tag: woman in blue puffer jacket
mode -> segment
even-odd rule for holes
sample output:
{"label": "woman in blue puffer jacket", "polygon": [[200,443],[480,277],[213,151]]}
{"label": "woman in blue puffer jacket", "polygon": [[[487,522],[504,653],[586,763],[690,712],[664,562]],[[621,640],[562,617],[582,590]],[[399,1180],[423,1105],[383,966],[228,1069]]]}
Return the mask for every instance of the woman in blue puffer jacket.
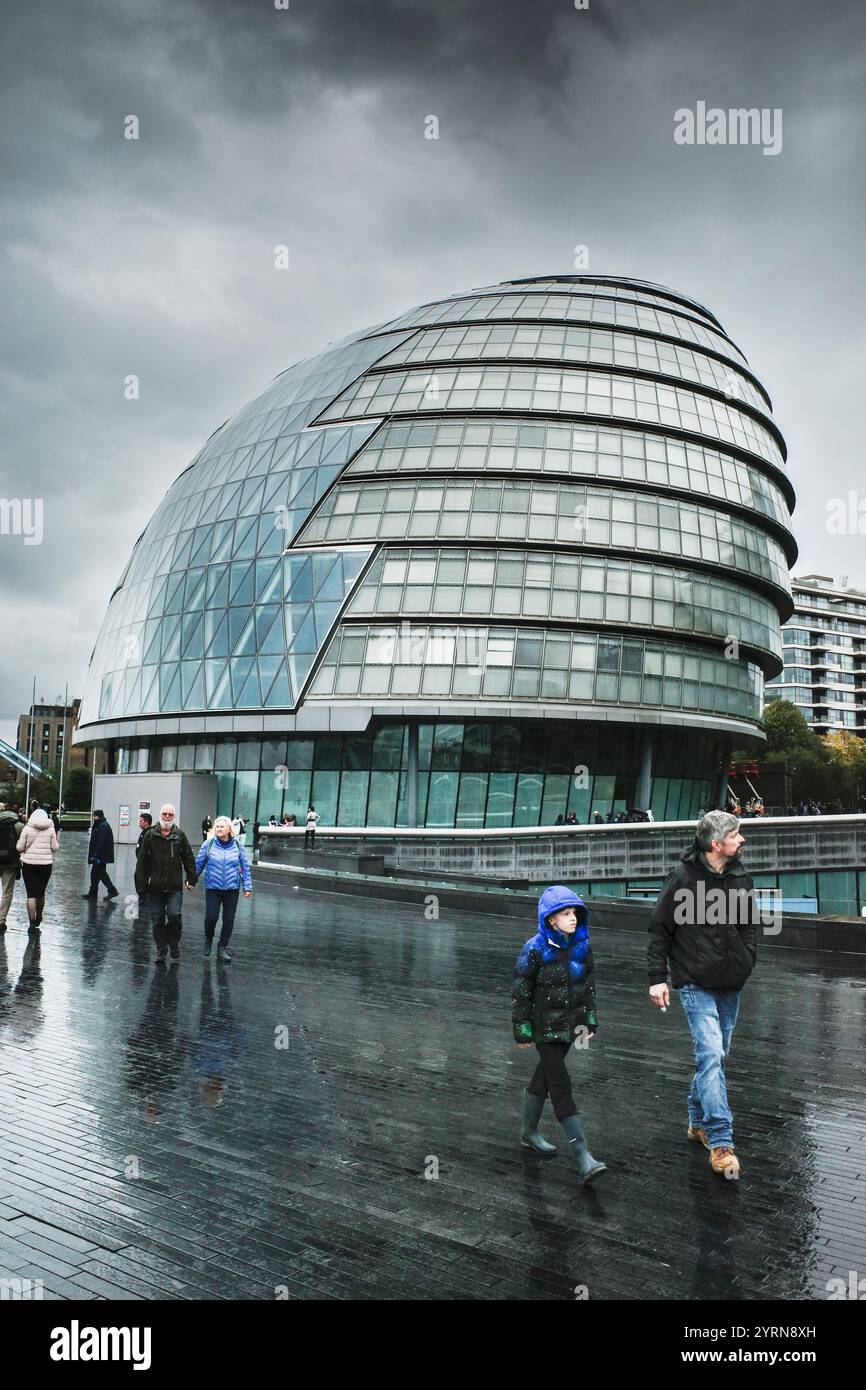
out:
{"label": "woman in blue puffer jacket", "polygon": [[196,859],[196,871],[199,877],[204,869],[206,905],[204,957],[210,957],[216,925],[222,908],[222,923],[217,952],[217,962],[224,964],[230,963],[231,958],[226,949],[232,934],[239,895],[242,888],[244,897],[249,897],[252,890],[251,870],[245,849],[233,835],[231,820],[224,815],[216,818],[213,836],[202,844]]}

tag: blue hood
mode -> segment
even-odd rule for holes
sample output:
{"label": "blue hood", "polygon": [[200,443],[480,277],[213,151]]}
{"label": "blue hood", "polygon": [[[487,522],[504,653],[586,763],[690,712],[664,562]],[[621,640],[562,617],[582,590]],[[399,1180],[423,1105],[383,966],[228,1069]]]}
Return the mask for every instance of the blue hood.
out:
{"label": "blue hood", "polygon": [[544,890],[538,902],[538,923],[539,929],[560,945],[567,947],[577,938],[578,932],[568,936],[555,930],[547,925],[547,918],[554,913],[568,907],[576,907],[577,927],[586,926],[588,919],[588,913],[584,901],[570,889],[562,885],[553,885]]}

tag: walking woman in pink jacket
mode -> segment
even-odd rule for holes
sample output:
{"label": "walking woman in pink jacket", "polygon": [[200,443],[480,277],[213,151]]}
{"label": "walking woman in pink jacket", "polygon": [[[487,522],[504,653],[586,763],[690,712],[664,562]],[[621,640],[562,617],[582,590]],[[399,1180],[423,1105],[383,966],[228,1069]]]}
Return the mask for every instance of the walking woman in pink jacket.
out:
{"label": "walking woman in pink jacket", "polygon": [[46,887],[52,871],[54,857],[59,847],[57,836],[52,820],[44,809],[37,808],[30,816],[17,842],[16,847],[20,857],[27,898],[27,909],[30,922],[29,934],[39,935],[43,912]]}

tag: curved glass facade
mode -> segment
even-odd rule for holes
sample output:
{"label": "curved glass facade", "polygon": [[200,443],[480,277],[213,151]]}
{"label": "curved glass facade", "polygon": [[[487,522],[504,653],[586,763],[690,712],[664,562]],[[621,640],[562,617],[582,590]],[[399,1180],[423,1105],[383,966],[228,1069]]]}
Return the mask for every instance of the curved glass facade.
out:
{"label": "curved glass facade", "polygon": [[772,479],[754,465],[741,461],[731,454],[704,445],[639,431],[587,424],[474,417],[470,419],[409,421],[382,425],[347,468],[344,475],[424,472],[459,473],[511,472],[632,482],[662,493],[669,490],[690,493],[771,519],[786,533],[792,554],[797,553],[790,530],[790,512],[779,472]]}
{"label": "curved glass facade", "polygon": [[540,325],[500,325],[431,329],[418,333],[383,359],[381,366],[438,364],[466,360],[533,360],[552,363],[600,364],[698,383],[727,396],[740,397],[757,410],[768,413],[770,402],[743,371],[690,347],[623,331],[615,332],[597,328],[568,328]]}
{"label": "curved glass facade", "polygon": [[[712,802],[729,745],[759,744],[763,681],[781,669],[780,625],[792,610],[787,570],[795,557],[783,442],[763,388],[709,309],[673,290],[614,277],[570,276],[511,282],[451,297],[360,332],[285,371],[213,435],[169,490],[139,539],[112,596],[91,660],[77,741],[108,743],[118,770],[215,770],[220,778],[220,810],[267,817],[273,809],[273,783],[283,758],[294,798],[313,796],[325,823],[496,826],[543,823],[568,810],[619,809],[619,800],[691,815]],[[553,745],[538,743],[555,725],[560,745],[599,760],[551,815],[562,772]],[[211,741],[215,714],[225,738]]]}
{"label": "curved glass facade", "polygon": [[391,331],[444,323],[518,319],[523,320],[599,324],[615,327],[626,327],[695,344],[709,349],[746,366],[746,359],[736,346],[722,334],[683,311],[652,307],[652,301],[629,302],[610,290],[607,295],[571,294],[561,288],[557,294],[544,295],[519,293],[483,295],[477,298],[465,297],[418,309],[388,325]]}

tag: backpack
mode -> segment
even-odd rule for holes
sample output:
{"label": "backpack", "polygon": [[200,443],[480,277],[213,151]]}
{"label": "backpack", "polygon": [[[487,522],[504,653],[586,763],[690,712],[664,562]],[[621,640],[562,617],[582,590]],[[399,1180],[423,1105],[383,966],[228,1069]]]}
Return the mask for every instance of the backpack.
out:
{"label": "backpack", "polygon": [[18,867],[19,861],[18,853],[16,848],[18,837],[16,833],[16,821],[3,821],[0,825],[0,866],[13,867]]}

